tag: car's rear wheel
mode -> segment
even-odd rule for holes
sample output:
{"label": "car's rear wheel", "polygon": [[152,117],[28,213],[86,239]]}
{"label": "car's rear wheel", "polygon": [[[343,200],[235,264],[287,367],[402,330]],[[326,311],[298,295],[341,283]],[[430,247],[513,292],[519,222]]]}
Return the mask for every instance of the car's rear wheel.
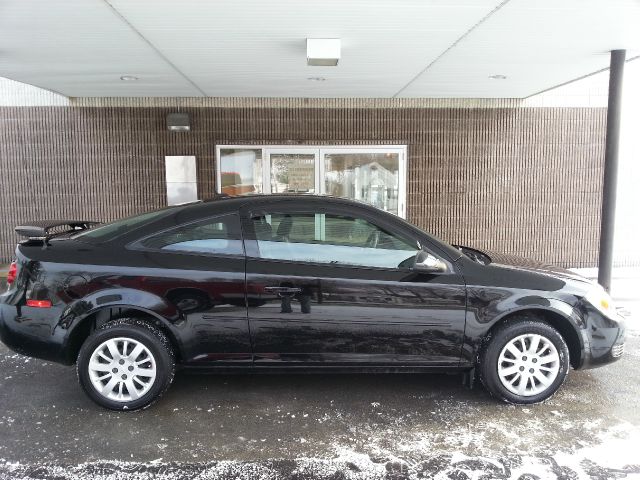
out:
{"label": "car's rear wheel", "polygon": [[479,359],[480,378],[483,384],[492,395],[506,402],[518,404],[529,404],[541,402],[551,397],[563,383],[569,370],[569,353],[568,348],[561,334],[549,324],[530,315],[524,315],[512,319],[495,330],[481,352]]}
{"label": "car's rear wheel", "polygon": [[77,362],[77,371],[80,384],[91,399],[103,407],[115,410],[135,410],[148,407],[166,391],[173,379],[175,368],[175,357],[169,341],[165,334],[152,324],[138,319],[128,318],[113,321],[105,324],[90,335],[81,347]]}

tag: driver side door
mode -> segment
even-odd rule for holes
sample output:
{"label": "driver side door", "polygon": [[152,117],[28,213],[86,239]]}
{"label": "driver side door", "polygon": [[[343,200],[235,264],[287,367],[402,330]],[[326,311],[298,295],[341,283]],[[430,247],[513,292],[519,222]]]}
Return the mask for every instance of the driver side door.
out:
{"label": "driver side door", "polygon": [[451,365],[459,362],[465,319],[465,286],[453,264],[440,252],[431,252],[446,263],[447,271],[426,273],[412,269],[416,255],[421,252],[417,238],[388,220],[376,218],[369,211],[308,201],[307,205],[280,203],[272,203],[244,212],[243,217],[247,255],[247,294],[250,329],[256,367],[289,364],[324,366],[385,365]]}

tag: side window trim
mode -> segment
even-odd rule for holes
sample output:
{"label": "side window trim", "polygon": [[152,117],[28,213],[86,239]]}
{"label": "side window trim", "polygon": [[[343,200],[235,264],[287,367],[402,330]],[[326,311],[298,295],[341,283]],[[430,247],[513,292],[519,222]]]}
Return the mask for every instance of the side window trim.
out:
{"label": "side window trim", "polygon": [[264,262],[284,264],[313,266],[323,268],[333,268],[355,270],[391,271],[399,271],[406,272],[411,270],[410,268],[400,267],[390,267],[372,266],[353,264],[331,263],[297,260],[292,260],[273,258],[267,258],[259,256],[251,257],[253,256],[247,256],[248,259]]}
{"label": "side window trim", "polygon": [[[246,258],[246,253],[245,238],[243,226],[243,219],[240,213],[223,213],[172,226],[145,236],[129,243],[124,247],[130,250],[144,251],[168,254],[174,254],[213,257]],[[236,217],[239,226],[240,238],[242,249],[242,253],[224,253],[197,251],[167,249],[147,247],[142,244],[146,239],[181,228],[213,221],[225,217]]]}

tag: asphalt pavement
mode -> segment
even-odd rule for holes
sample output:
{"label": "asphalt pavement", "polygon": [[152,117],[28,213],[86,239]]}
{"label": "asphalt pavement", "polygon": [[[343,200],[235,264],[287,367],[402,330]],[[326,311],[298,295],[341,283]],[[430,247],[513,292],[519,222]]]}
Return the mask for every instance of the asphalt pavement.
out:
{"label": "asphalt pavement", "polygon": [[148,411],[123,413],[107,411],[91,403],[78,386],[74,368],[23,357],[0,345],[0,478],[79,479],[234,479],[394,479],[417,478],[467,479],[475,478],[518,479],[640,478],[640,458],[636,452],[640,441],[640,328],[636,328],[638,279],[625,279],[631,296],[623,301],[632,315],[626,353],[619,362],[597,370],[571,372],[563,388],[546,403],[525,407],[496,403],[482,388],[465,389],[459,376],[429,375],[199,375],[180,373],[168,393]]}

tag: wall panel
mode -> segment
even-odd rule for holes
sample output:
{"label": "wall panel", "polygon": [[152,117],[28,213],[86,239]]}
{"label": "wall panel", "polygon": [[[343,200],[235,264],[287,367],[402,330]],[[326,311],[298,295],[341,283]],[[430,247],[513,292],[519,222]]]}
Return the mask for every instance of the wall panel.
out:
{"label": "wall panel", "polygon": [[406,144],[408,148],[407,211],[409,220],[451,242],[523,255],[564,266],[593,266],[597,261],[601,186],[606,110],[601,108],[364,108],[283,106],[251,106],[249,102],[243,106],[182,108],[191,115],[192,131],[187,133],[168,132],[164,120],[174,107],[103,106],[0,107],[0,165],[1,171],[0,206],[0,261],[11,259],[17,240],[12,227],[26,220],[68,217],[109,220],[165,205],[164,162],[165,155],[196,155],[200,195],[211,196],[215,188],[215,145],[229,143]]}

